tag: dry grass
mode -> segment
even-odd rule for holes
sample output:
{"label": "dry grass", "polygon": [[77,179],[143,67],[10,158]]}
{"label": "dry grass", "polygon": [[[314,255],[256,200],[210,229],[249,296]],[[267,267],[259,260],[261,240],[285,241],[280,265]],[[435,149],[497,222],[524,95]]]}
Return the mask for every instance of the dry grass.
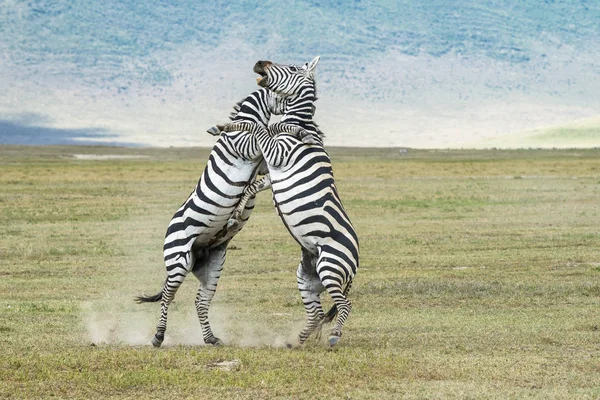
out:
{"label": "dry grass", "polygon": [[[205,149],[131,149],[92,147],[10,147],[0,147],[0,222],[4,230],[0,238],[0,326],[1,340],[0,397],[7,398],[319,398],[530,398],[595,399],[600,397],[600,231],[600,151],[412,151],[405,155],[393,149],[331,149],[338,187],[361,240],[361,265],[351,297],[354,307],[339,348],[335,352],[312,340],[301,350],[289,351],[278,346],[301,329],[304,315],[294,278],[299,255],[297,246],[279,222],[267,194],[261,194],[254,214],[244,231],[234,239],[211,313],[214,329],[229,345],[219,348],[200,346],[201,338],[193,308],[196,280],[188,278],[171,309],[165,347],[157,350],[148,345],[160,312],[156,304],[134,305],[133,295],[158,291],[165,275],[161,257],[163,235],[171,215],[194,187],[208,154]],[[76,160],[70,154],[133,154],[146,158],[102,160]],[[214,363],[236,359],[242,363],[229,372],[210,367]]]}

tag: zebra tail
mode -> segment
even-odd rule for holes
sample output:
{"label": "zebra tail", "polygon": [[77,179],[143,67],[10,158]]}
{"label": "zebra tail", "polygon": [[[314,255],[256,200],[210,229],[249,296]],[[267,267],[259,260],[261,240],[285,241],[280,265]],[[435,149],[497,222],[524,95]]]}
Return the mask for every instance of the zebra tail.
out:
{"label": "zebra tail", "polygon": [[[161,289],[161,291],[154,295],[142,296],[136,296],[134,299],[135,302],[139,304],[149,302],[157,302],[161,300],[162,298],[163,293],[163,289]],[[166,280],[165,283],[166,285]]]}

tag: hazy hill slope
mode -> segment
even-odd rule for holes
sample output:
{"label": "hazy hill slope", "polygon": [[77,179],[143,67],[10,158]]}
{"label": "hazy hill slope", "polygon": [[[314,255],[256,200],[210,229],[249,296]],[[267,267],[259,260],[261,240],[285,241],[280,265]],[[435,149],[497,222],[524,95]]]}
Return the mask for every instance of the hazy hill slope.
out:
{"label": "hazy hill slope", "polygon": [[487,139],[475,145],[478,147],[494,147],[501,146],[510,148],[529,147],[533,148],[544,147],[569,148],[579,148],[600,147],[600,116],[576,121],[562,125],[522,132],[511,135],[507,135],[500,137]]}
{"label": "hazy hill slope", "polygon": [[[275,1],[213,2],[182,1],[178,2],[116,1],[95,2],[3,0],[0,9],[0,91],[8,95],[0,99],[0,120],[30,124],[41,119],[54,128],[104,129],[123,136],[123,140],[159,144],[212,143],[197,133],[226,115],[229,105],[254,88],[251,66],[258,58],[287,62],[304,62],[319,54],[323,57],[319,70],[320,103],[318,117],[333,144],[444,146],[594,115],[600,104],[597,94],[600,89],[600,2],[594,1],[406,1],[296,1],[285,3]],[[366,144],[362,134],[356,133],[352,138],[337,128],[347,121],[361,132],[376,131]]]}

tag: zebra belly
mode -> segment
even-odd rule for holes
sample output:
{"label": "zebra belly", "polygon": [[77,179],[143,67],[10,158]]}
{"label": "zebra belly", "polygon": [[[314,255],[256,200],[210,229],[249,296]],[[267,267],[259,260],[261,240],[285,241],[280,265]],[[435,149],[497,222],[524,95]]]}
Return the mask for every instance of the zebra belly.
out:
{"label": "zebra belly", "polygon": [[275,195],[279,188],[275,183],[273,187],[274,199],[274,203],[282,220],[295,240],[304,248],[308,250],[313,254],[317,254],[319,248],[330,239],[335,232],[332,232],[328,219],[326,218],[327,212],[326,208],[330,203],[326,200],[333,196],[332,190],[328,187],[313,193],[309,196],[303,197],[290,201],[290,197],[293,197],[294,190],[286,192],[285,195]]}
{"label": "zebra belly", "polygon": [[295,240],[304,248],[316,255],[323,247],[334,248],[346,255],[350,263],[357,265],[358,261],[358,242],[356,234],[339,198],[334,182],[333,175],[329,173],[311,174],[319,166],[313,163],[309,168],[292,170],[285,171],[270,169],[274,203],[282,220]]}
{"label": "zebra belly", "polygon": [[[204,247],[214,247],[232,238],[243,227],[244,222],[233,232],[227,230],[227,222],[231,214],[238,203],[245,187],[255,178],[257,168],[259,163],[241,160],[229,164],[214,166],[209,162],[195,190],[171,220],[164,244],[164,259],[172,258],[175,254],[188,253],[193,246]],[[247,210],[242,217],[247,219],[251,210]],[[228,183],[224,177],[228,177]],[[252,206],[253,201],[248,204]],[[218,173],[214,169],[219,169]]]}

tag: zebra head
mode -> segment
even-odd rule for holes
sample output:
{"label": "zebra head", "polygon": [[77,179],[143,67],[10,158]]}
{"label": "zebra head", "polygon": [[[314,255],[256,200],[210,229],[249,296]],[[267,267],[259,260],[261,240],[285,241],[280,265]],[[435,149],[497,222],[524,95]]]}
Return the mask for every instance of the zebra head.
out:
{"label": "zebra head", "polygon": [[301,88],[307,84],[314,84],[314,77],[315,69],[321,57],[317,56],[310,62],[305,64],[301,67],[293,64],[277,64],[270,61],[258,61],[254,67],[253,71],[261,76],[257,80],[258,85],[268,89],[282,96],[290,96],[298,94]]}

